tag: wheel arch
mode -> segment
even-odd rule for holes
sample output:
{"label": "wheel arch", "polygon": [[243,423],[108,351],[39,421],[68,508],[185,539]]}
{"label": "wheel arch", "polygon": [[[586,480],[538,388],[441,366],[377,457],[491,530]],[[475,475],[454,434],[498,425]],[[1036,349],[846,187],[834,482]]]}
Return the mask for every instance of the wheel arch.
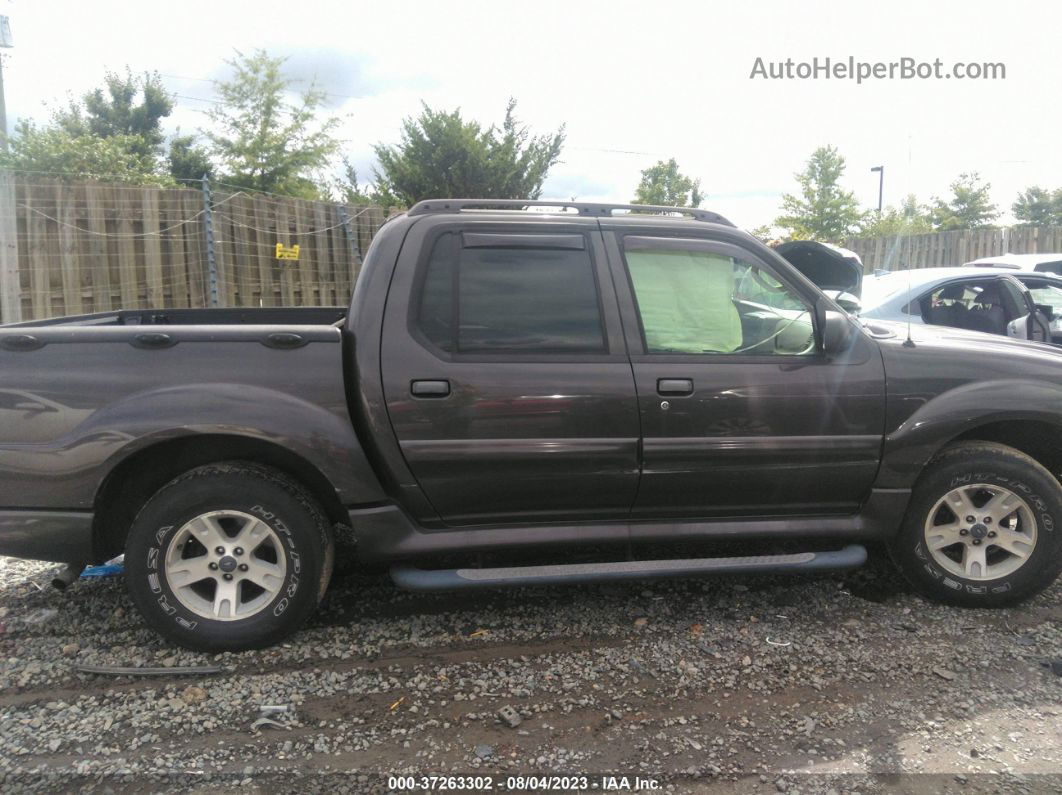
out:
{"label": "wheel arch", "polygon": [[295,480],[308,490],[319,503],[332,524],[348,521],[346,512],[334,486],[326,475],[310,461],[280,445],[252,437],[217,433],[188,435],[158,441],[127,456],[110,471],[97,490],[94,501],[93,551],[96,561],[106,560],[122,552],[132,522],[142,507],[161,487],[183,473],[202,465],[227,461],[246,461],[270,466]]}
{"label": "wheel arch", "polygon": [[1002,379],[967,383],[924,401],[885,438],[881,468],[874,487],[911,489],[930,463],[949,445],[958,441],[977,440],[1006,444],[1029,455],[1050,470],[1058,478],[1062,469],[1062,385],[1040,380],[1020,379]]}
{"label": "wheel arch", "polygon": [[1026,454],[1042,465],[1058,480],[1062,474],[1062,422],[1054,423],[1040,419],[1008,419],[983,423],[959,434],[950,440],[945,446],[965,441],[977,441],[994,442],[1006,445]]}
{"label": "wheel arch", "polygon": [[984,419],[975,425],[958,430],[925,452],[916,470],[911,472],[910,486],[914,485],[941,453],[958,443],[970,441],[993,442],[1013,448],[1027,455],[1045,467],[1056,479],[1062,482],[1062,421],[1056,422],[1040,418]]}

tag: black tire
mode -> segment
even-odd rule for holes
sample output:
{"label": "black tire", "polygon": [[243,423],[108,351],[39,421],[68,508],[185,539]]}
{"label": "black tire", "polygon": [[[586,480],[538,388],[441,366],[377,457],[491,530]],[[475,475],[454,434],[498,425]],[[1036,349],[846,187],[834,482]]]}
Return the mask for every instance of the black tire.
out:
{"label": "black tire", "polygon": [[[1062,485],[1046,468],[1024,453],[1002,444],[978,441],[951,444],[931,461],[915,486],[901,529],[891,548],[893,558],[905,576],[920,593],[934,600],[965,607],[1001,607],[1021,602],[1048,587],[1062,571],[1062,529],[1056,529],[1057,522],[1062,520]],[[1036,544],[1016,570],[994,579],[968,579],[944,569],[930,552],[926,540],[926,524],[930,513],[945,495],[961,486],[983,483],[1005,488],[1024,500],[1037,526]],[[991,544],[986,538],[982,543]]]}
{"label": "black tire", "polygon": [[[159,490],[141,509],[131,527],[125,551],[126,582],[131,597],[148,624],[165,637],[187,648],[207,652],[236,651],[271,646],[299,629],[321,601],[330,578],[333,561],[333,543],[329,522],[319,505],[303,487],[280,472],[261,465],[240,461],[203,465],[180,476]],[[284,552],[283,581],[274,597],[264,596],[265,606],[246,618],[216,620],[193,611],[176,595],[166,573],[165,556],[176,536],[191,519],[217,510],[245,513],[267,526]]]}

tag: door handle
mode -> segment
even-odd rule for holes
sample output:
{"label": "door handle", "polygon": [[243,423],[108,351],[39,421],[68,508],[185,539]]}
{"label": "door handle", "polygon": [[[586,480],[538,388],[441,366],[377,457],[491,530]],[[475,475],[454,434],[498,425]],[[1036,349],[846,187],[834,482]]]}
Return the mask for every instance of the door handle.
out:
{"label": "door handle", "polygon": [[410,390],[412,395],[416,397],[435,398],[442,398],[447,397],[450,393],[450,384],[448,380],[412,380]]}
{"label": "door handle", "polygon": [[693,392],[693,379],[658,379],[657,384],[657,390],[660,395],[691,395]]}

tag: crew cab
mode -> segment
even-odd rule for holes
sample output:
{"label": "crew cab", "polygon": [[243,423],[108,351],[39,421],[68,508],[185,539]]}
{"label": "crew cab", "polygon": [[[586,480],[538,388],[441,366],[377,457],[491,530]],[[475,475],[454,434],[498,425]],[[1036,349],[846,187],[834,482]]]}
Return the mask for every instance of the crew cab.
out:
{"label": "crew cab", "polygon": [[[491,199],[423,201],[382,227],[369,249],[349,308],[129,310],[0,327],[0,366],[12,405],[0,415],[0,553],[82,566],[124,553],[127,588],[146,621],[169,639],[195,649],[224,650],[270,645],[299,628],[323,597],[337,553],[387,567],[401,588],[434,590],[740,573],[837,571],[863,565],[868,541],[886,541],[903,573],[926,595],[952,603],[987,607],[1015,603],[1050,585],[1061,568],[1062,352],[1047,346],[957,330],[857,320],[779,254],[707,210]],[[778,546],[748,554],[757,541]]]}

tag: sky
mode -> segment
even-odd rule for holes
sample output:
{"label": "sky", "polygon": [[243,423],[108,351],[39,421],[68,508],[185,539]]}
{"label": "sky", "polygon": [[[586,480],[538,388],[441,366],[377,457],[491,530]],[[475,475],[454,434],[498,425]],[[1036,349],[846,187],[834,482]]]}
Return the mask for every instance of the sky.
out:
{"label": "sky", "polygon": [[[816,146],[834,144],[848,161],[844,182],[866,209],[877,206],[878,176],[869,169],[883,164],[886,206],[913,192],[922,200],[949,193],[948,186],[961,172],[979,171],[1008,222],[1016,193],[1031,185],[1062,188],[1062,104],[1057,101],[1062,74],[1059,40],[1062,4],[1038,2],[742,2],[556,2],[545,0],[510,2],[362,2],[202,0],[121,2],[117,0],[0,0],[0,13],[10,17],[14,48],[6,51],[3,65],[9,124],[19,117],[47,120],[49,107],[100,85],[106,70],[158,71],[179,103],[166,128],[191,132],[208,124],[204,112],[216,96],[211,80],[226,77],[233,52],[260,48],[289,58],[287,72],[304,87],[312,79],[331,94],[329,111],[342,117],[343,149],[364,176],[372,173],[372,144],[397,142],[403,118],[418,114],[421,101],[488,123],[501,122],[508,97],[518,99],[517,115],[537,133],[566,126],[567,146],[544,186],[543,197],[630,201],[642,170],[660,159],[676,158],[683,172],[700,179],[708,207],[747,229],[768,223],[779,214],[782,193],[796,190],[795,176]],[[766,63],[815,59],[890,62],[906,57],[921,61],[1004,63],[1006,80],[767,80],[750,77],[758,57]]]}

